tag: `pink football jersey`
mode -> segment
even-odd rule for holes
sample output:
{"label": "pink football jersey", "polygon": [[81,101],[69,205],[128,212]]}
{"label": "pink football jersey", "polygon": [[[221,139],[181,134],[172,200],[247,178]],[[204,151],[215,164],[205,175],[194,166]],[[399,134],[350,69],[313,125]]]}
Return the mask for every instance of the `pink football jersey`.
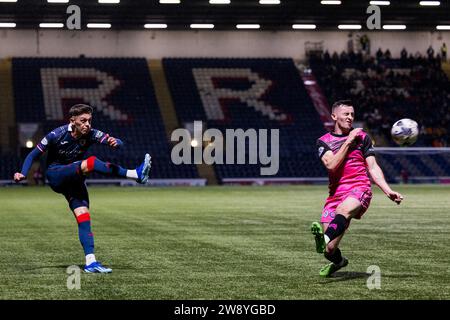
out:
{"label": "pink football jersey", "polygon": [[[374,156],[374,151],[370,137],[365,132],[361,132],[357,137],[355,141],[349,149],[345,158],[338,169],[333,172],[329,170],[329,185],[330,195],[351,190],[358,187],[366,187],[370,188],[371,183],[368,174],[365,159],[369,156]],[[349,135],[340,135],[332,133],[328,133],[317,139],[317,145],[319,157],[320,159],[330,149],[335,155],[339,150]]]}

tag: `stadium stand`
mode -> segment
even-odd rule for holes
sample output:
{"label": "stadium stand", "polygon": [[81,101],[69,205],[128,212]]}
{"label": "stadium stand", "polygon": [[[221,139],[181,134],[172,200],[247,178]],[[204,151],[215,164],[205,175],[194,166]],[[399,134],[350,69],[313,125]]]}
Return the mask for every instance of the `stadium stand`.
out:
{"label": "stadium stand", "polygon": [[[331,56],[326,52],[322,55],[315,55],[310,57],[310,66],[330,102],[345,98],[351,98],[356,107],[357,117],[364,121],[379,147],[385,144],[389,146],[395,146],[390,136],[390,130],[393,123],[402,118],[411,118],[417,121],[421,127],[421,134],[415,147],[441,147],[449,145],[450,116],[448,112],[450,104],[450,82],[441,67],[439,58],[430,57],[424,58],[419,55],[415,57],[403,53],[401,58],[395,59],[391,58],[389,52],[385,53],[379,50],[376,57],[364,56],[360,53],[349,53],[343,52],[340,56],[335,53]],[[403,171],[412,176],[420,177],[441,176],[450,176],[450,165],[448,154],[444,153],[417,150],[413,153],[399,152],[382,152],[378,154],[379,161],[385,170],[386,177],[391,182],[396,181]]]}
{"label": "stadium stand", "polygon": [[[99,157],[130,167],[140,163],[145,152],[149,151],[153,157],[152,179],[182,179],[199,178],[199,168],[194,165],[174,165],[170,159],[171,147],[169,134],[176,127],[188,126],[194,121],[203,121],[204,129],[217,128],[225,135],[226,129],[279,129],[280,166],[276,178],[317,178],[326,176],[326,171],[316,157],[316,139],[325,132],[324,125],[306,90],[298,69],[292,59],[167,58],[157,64],[150,75],[152,61],[132,58],[13,58],[12,63],[14,103],[16,123],[40,123],[40,135],[66,123],[68,108],[75,103],[87,102],[96,107],[93,126],[123,139],[126,145],[122,150],[112,151],[102,146],[93,147],[91,152]],[[329,57],[311,58],[311,67],[330,103],[339,98],[350,96],[358,105],[359,111],[372,133],[388,135],[391,123],[401,116],[416,119],[423,125],[422,136],[416,146],[433,145],[427,132],[436,122],[448,126],[448,93],[450,86],[443,72],[439,71],[436,60],[427,60],[423,58],[391,59],[384,57],[364,59],[360,54],[350,58],[346,55]],[[397,182],[404,173],[414,177],[450,177],[450,164],[449,153],[428,151],[400,152],[389,150],[378,153],[377,157],[389,182]],[[219,182],[229,178],[261,178],[261,164],[236,164],[236,151],[234,164],[215,164],[214,169]],[[15,150],[8,150],[5,141],[0,149],[1,154],[0,179],[9,179],[20,166],[24,154],[18,155]],[[419,103],[426,103],[425,97],[414,91],[425,85],[428,91],[436,93],[436,97],[428,97],[433,105],[424,107]],[[431,123],[426,121],[430,108],[434,108],[442,103]],[[447,139],[448,127],[432,127]],[[425,82],[431,78],[443,94],[439,93]],[[155,91],[167,86],[169,90],[158,98]],[[372,108],[374,101],[378,102],[377,108]],[[93,178],[106,178],[95,174]],[[173,106],[161,106],[170,102]]]}
{"label": "stadium stand", "polygon": [[[304,87],[298,71],[292,59],[220,59],[192,58],[186,59],[168,58],[163,60],[167,78],[179,119],[180,124],[191,123],[196,120],[202,120],[208,128],[217,128],[225,135],[225,129],[279,129],[280,141],[280,168],[276,177],[313,177],[324,176],[326,173],[316,158],[315,141],[325,131],[318,115]],[[219,179],[239,177],[246,178],[260,176],[260,165],[218,164],[215,169]]]}
{"label": "stadium stand", "polygon": [[[154,157],[151,178],[197,178],[196,166],[188,165],[174,165],[170,159],[170,150],[160,112],[156,101],[155,94],[151,81],[146,60],[137,58],[13,58],[13,79],[16,115],[17,123],[40,123],[44,133],[67,122],[67,112],[71,105],[84,102],[93,105],[95,109],[93,126],[121,139],[126,143],[122,149],[113,152],[103,146],[93,146],[92,153],[103,159],[133,168],[142,161],[144,153],[149,152]],[[2,174],[2,178],[10,178],[13,171],[9,171],[6,175]]]}
{"label": "stadium stand", "polygon": [[385,149],[381,148],[377,153],[377,158],[380,165],[383,169],[387,180],[390,182],[401,182],[401,178],[404,173],[413,178],[412,182],[426,182],[449,181],[450,173],[450,152],[444,148],[423,148]]}
{"label": "stadium stand", "polygon": [[356,54],[352,52],[348,54],[344,51],[339,57],[336,52],[331,56],[326,52],[322,55],[311,56],[310,63],[312,69],[330,102],[345,98],[351,98],[357,108],[357,112],[361,120],[365,121],[371,133],[382,139],[377,139],[377,144],[393,145],[390,135],[390,129],[393,123],[402,118],[411,118],[417,121],[421,127],[421,134],[416,146],[444,147],[450,145],[450,139],[447,133],[450,132],[450,82],[442,68],[439,57],[432,56],[425,58],[419,55],[408,57],[405,51],[399,59],[392,59],[390,55],[379,50],[376,57],[364,56],[360,53]]}
{"label": "stadium stand", "polygon": [[20,168],[21,162],[20,158],[18,156],[8,153],[3,153],[1,156],[0,177],[0,179],[8,179],[12,180],[12,174],[17,171],[17,168]]}
{"label": "stadium stand", "polygon": [[3,149],[3,151],[10,151],[13,147],[11,142],[12,140],[11,135],[15,128],[14,107],[13,95],[12,80],[12,70],[11,59],[5,59],[0,62],[0,88],[1,92],[0,99],[0,149]]}

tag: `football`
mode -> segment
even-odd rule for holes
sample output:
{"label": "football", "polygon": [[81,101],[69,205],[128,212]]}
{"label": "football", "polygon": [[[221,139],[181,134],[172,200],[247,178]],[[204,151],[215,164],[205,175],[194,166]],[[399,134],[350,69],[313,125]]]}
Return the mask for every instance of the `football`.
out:
{"label": "football", "polygon": [[391,134],[393,141],[397,144],[401,146],[409,146],[415,143],[417,140],[419,132],[418,123],[411,119],[406,118],[397,121],[393,125],[391,130]]}

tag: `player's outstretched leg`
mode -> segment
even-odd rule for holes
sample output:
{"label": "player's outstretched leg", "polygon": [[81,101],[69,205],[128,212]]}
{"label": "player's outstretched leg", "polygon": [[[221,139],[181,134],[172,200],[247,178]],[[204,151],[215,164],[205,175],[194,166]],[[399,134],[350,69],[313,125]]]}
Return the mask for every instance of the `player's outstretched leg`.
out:
{"label": "player's outstretched leg", "polygon": [[319,253],[324,253],[326,248],[326,243],[324,237],[323,227],[322,227],[321,223],[317,222],[313,222],[311,226],[311,231],[315,238],[316,250]]}
{"label": "player's outstretched leg", "polygon": [[132,179],[136,180],[139,183],[145,184],[148,179],[151,166],[151,158],[149,154],[146,154],[144,160],[141,165],[134,169],[129,170],[114,164],[108,162],[104,162],[96,157],[92,156],[87,159],[82,161],[81,165],[81,169],[83,174],[87,174],[91,172],[96,172],[109,175]]}

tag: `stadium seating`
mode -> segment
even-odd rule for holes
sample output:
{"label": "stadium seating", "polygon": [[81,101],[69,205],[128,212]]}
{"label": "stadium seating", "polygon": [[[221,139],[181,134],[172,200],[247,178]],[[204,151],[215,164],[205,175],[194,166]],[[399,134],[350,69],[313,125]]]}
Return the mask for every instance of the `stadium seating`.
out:
{"label": "stadium seating", "polygon": [[170,159],[170,149],[150,78],[146,59],[135,58],[14,58],[13,63],[13,75],[16,115],[17,122],[36,122],[41,124],[44,132],[66,123],[68,110],[75,103],[88,103],[94,106],[93,127],[106,132],[123,140],[125,144],[121,150],[113,151],[103,146],[92,146],[91,152],[101,158],[131,168],[135,167],[142,162],[145,153],[149,152],[153,158],[153,167],[150,178],[194,178],[198,177],[195,165],[174,165]]}
{"label": "stadium seating", "polygon": [[[13,58],[13,81],[16,118],[17,123],[39,122],[44,133],[67,122],[68,108],[75,103],[85,102],[95,106],[94,127],[121,138],[126,144],[122,149],[113,151],[103,146],[94,146],[90,152],[101,158],[129,167],[134,167],[141,162],[144,152],[150,152],[153,157],[153,168],[150,178],[198,178],[196,165],[174,165],[170,159],[171,145],[168,141],[145,59],[121,58]],[[204,129],[217,128],[225,135],[226,129],[279,129],[279,171],[274,177],[326,177],[326,171],[316,157],[316,139],[325,133],[322,123],[305,89],[298,71],[292,59],[243,59],[169,58],[162,61],[180,125],[189,124],[196,120],[204,121]],[[352,85],[362,79],[364,89],[371,80],[371,62],[367,65],[357,59],[338,62],[324,59],[313,59],[310,65],[331,102],[338,97],[339,89],[357,99],[362,97]],[[377,156],[389,182],[395,182],[404,170],[414,177],[450,176],[450,160],[447,153],[403,153],[397,154],[380,152]],[[218,178],[248,178],[261,177],[261,164],[234,164],[216,164],[215,169]],[[413,75],[418,82],[414,86],[423,85],[425,71],[419,68],[414,60],[405,65],[404,61],[384,60],[378,66],[395,68],[395,73]],[[410,99],[402,103],[385,102],[379,109],[381,122],[385,121],[387,107],[392,106],[392,115],[403,107],[411,118],[417,119],[423,113],[417,112],[417,100]],[[18,169],[23,160],[16,155],[3,152],[0,169],[0,179],[11,179],[12,173]],[[373,113],[367,101],[362,100],[363,113]],[[426,135],[417,144],[427,145]],[[395,78],[395,84],[404,83]],[[95,174],[93,178],[106,178]]]}
{"label": "stadium seating", "polygon": [[[356,120],[363,120],[376,140],[376,147],[384,143],[388,146],[396,146],[390,137],[390,130],[393,123],[402,118],[411,118],[417,121],[422,128],[418,141],[414,146],[420,147],[445,146],[450,142],[446,133],[450,131],[448,113],[448,107],[450,103],[450,82],[440,67],[439,61],[435,59],[427,59],[420,57],[393,59],[381,55],[377,57],[364,57],[360,54],[348,54],[344,53],[339,56],[335,53],[331,58],[328,54],[310,56],[310,65],[328,99],[330,104],[339,99],[351,99],[356,107]],[[377,156],[388,181],[394,182],[405,171],[411,176],[419,177],[450,176],[450,162],[448,153],[385,153],[381,152]]]}
{"label": "stadium seating", "polygon": [[388,182],[398,182],[403,172],[407,172],[408,176],[417,178],[434,177],[450,177],[450,158],[449,153],[441,152],[443,153],[425,152],[397,152],[391,151],[386,153],[382,152],[377,154],[377,159],[380,165],[383,169],[385,175]]}
{"label": "stadium seating", "polygon": [[2,154],[1,158],[0,173],[0,180],[12,180],[13,175],[17,170],[17,168],[20,168],[21,162],[20,158],[14,155],[10,154]]}
{"label": "stadium seating", "polygon": [[[316,156],[315,140],[325,132],[319,117],[305,89],[297,69],[292,59],[218,59],[192,58],[188,59],[166,58],[163,62],[168,82],[180,123],[191,123],[196,120],[202,120],[208,128],[218,128],[224,135],[226,129],[280,129],[280,168],[276,177],[314,177],[327,175]],[[219,178],[252,177],[260,177],[260,165],[216,165],[216,172]]]}
{"label": "stadium seating", "polygon": [[450,145],[450,119],[448,111],[450,104],[450,82],[441,68],[440,60],[432,58],[427,59],[420,57],[404,57],[400,59],[393,59],[382,56],[375,58],[352,53],[348,54],[344,53],[340,56],[334,54],[331,58],[328,54],[311,56],[310,65],[330,103],[342,99],[351,99],[357,108],[356,111],[358,120],[363,120],[374,135],[380,136],[384,139],[377,139],[378,144],[394,145],[390,137],[390,128],[395,121],[404,118],[411,118],[417,121],[421,127],[421,133],[416,146],[444,147]]}

